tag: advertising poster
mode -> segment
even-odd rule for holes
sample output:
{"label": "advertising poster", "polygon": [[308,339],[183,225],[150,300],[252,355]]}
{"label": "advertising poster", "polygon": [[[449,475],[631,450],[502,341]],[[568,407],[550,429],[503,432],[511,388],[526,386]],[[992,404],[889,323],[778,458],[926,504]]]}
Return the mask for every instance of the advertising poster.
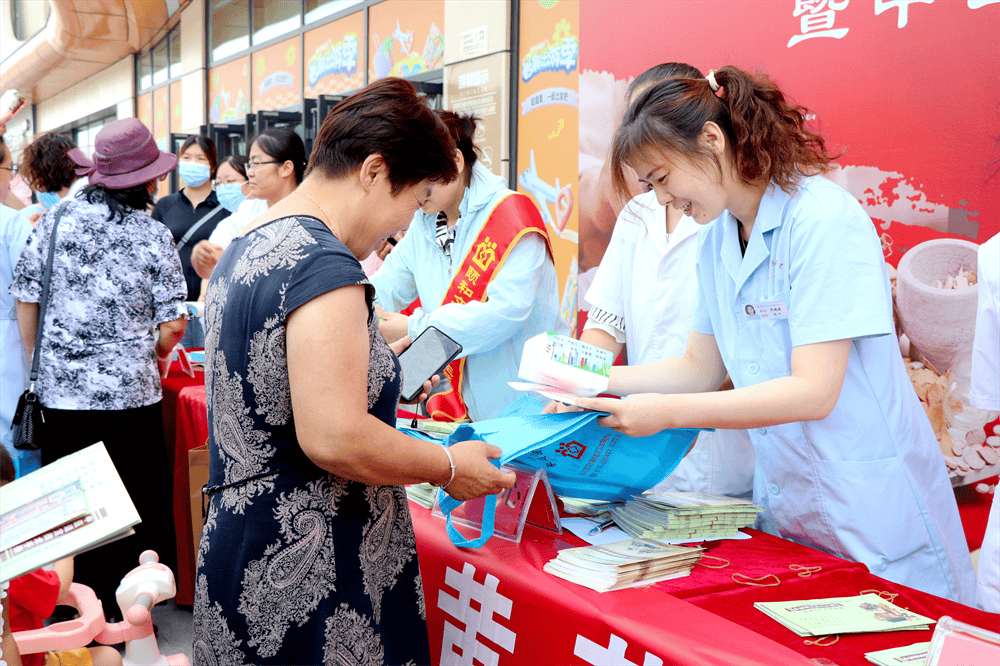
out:
{"label": "advertising poster", "polygon": [[322,94],[340,94],[364,87],[364,39],[364,12],[359,12],[305,33],[304,42],[305,97],[316,98]]}
{"label": "advertising poster", "polygon": [[369,7],[369,32],[371,41],[369,45],[369,82],[388,76],[407,77],[442,68],[444,57],[444,0],[389,0]]}
{"label": "advertising poster", "polygon": [[209,71],[209,121],[214,124],[244,124],[246,114],[251,113],[249,88],[250,81],[249,56],[214,68]]}
{"label": "advertising poster", "polygon": [[473,141],[481,149],[480,162],[494,173],[506,177],[502,161],[507,157],[506,135],[508,98],[507,73],[509,69],[509,57],[506,53],[489,56],[449,66],[447,72],[445,108],[461,114],[472,114],[480,119]]}
{"label": "advertising poster", "polygon": [[136,116],[152,133],[153,129],[152,119],[153,117],[152,104],[152,92],[147,94],[139,95],[136,99]]}
{"label": "advertising poster", "polygon": [[178,81],[171,84],[169,88],[171,110],[169,126],[171,133],[180,133],[183,126],[183,86],[182,82]]}
{"label": "advertising poster", "polygon": [[171,110],[169,102],[169,87],[165,86],[153,91],[152,95],[153,99],[153,137],[161,151],[170,151],[169,140],[169,125]]}
{"label": "advertising poster", "polygon": [[299,104],[301,100],[300,95],[302,64],[298,37],[294,37],[250,55],[253,63],[252,78],[252,111],[281,109]]}
{"label": "advertising poster", "polygon": [[1000,3],[995,0],[734,0],[724,3],[678,0],[645,4],[641,19],[619,12],[620,3],[609,0],[587,0],[580,7],[580,33],[586,35],[580,55],[580,190],[593,193],[580,207],[593,213],[581,216],[581,283],[597,267],[617,214],[607,195],[608,183],[602,171],[614,131],[624,111],[625,88],[632,79],[654,64],[675,61],[688,63],[706,73],[726,65],[767,73],[793,102],[808,108],[810,125],[822,134],[832,155],[841,154],[829,177],[856,197],[875,224],[887,263],[899,269],[895,281],[895,314],[903,352],[914,360],[926,359],[925,367],[911,366],[911,379],[937,434],[954,484],[970,484],[1000,472],[994,452],[963,458],[968,441],[982,447],[996,414],[973,409],[966,402],[977,301],[974,275],[978,245],[1000,232],[1000,111],[997,104],[1000,52],[995,29],[1000,23]]}
{"label": "advertising poster", "polygon": [[517,165],[517,189],[533,197],[542,214],[551,240],[561,291],[562,318],[576,332],[578,255],[579,243],[578,227],[577,156],[579,151],[578,116],[580,33],[580,3],[574,0],[540,0],[520,3],[520,46]]}

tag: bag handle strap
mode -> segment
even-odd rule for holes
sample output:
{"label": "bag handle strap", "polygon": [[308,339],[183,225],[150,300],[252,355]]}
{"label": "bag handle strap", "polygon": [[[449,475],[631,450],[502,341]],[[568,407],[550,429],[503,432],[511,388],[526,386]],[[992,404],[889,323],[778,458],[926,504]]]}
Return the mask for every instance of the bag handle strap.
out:
{"label": "bag handle strap", "polygon": [[63,215],[69,207],[70,202],[65,202],[57,209],[51,233],[45,269],[42,284],[42,290],[32,363],[29,379],[30,383],[29,390],[34,393],[34,384],[37,379],[41,344],[46,313],[49,298],[51,275],[55,249],[58,225]]}
{"label": "bag handle strap", "polygon": [[452,520],[452,511],[463,503],[453,498],[444,491],[440,489],[438,500],[440,509],[446,518],[446,529],[450,539],[455,546],[461,547],[478,548],[484,545],[494,534],[494,529],[497,494],[484,496],[484,506],[481,531],[480,535],[473,539],[469,539],[462,535],[454,526]]}
{"label": "bag handle strap", "polygon": [[212,217],[225,207],[221,204],[219,204],[194,223],[184,235],[177,243],[176,247],[179,252],[190,240],[197,231]]}

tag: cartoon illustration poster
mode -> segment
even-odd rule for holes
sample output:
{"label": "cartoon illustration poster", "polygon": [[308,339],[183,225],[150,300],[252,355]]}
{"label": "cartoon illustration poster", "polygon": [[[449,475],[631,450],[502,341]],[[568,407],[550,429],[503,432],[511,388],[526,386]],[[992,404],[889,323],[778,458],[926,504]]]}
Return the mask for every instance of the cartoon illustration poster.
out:
{"label": "cartoon illustration poster", "polygon": [[138,96],[136,99],[136,116],[151,132],[153,131],[152,116],[152,92]]}
{"label": "cartoon illustration poster", "polygon": [[169,88],[170,103],[171,109],[169,127],[171,133],[180,133],[183,126],[183,86],[182,82],[178,81],[171,84]]}
{"label": "cartoon illustration poster", "polygon": [[550,237],[562,292],[562,316],[572,331],[576,332],[578,252],[578,178],[576,165],[578,150],[578,113],[580,32],[579,25],[580,3],[574,0],[539,0],[520,4],[520,48],[517,163],[517,190],[533,197],[542,214]]}
{"label": "cartoon illustration poster", "polygon": [[442,68],[444,59],[444,0],[388,0],[369,7],[369,82],[388,76],[406,77]]}
{"label": "cartoon illustration poster", "polygon": [[249,65],[250,61],[248,56],[211,69],[209,73],[209,121],[214,124],[244,124],[246,114],[251,112],[249,91],[250,75]]}
{"label": "cartoon illustration poster", "polygon": [[686,62],[706,73],[726,65],[767,73],[793,102],[808,109],[807,120],[824,136],[829,152],[840,157],[829,177],[856,197],[874,222],[887,262],[895,269],[895,315],[902,352],[920,363],[910,366],[911,380],[936,433],[954,485],[971,484],[1000,472],[994,448],[982,444],[992,433],[997,413],[974,409],[966,402],[978,297],[973,275],[979,245],[1000,232],[1000,145],[996,96],[1000,56],[995,27],[1000,23],[1000,0],[854,0],[838,2],[815,0],[733,0],[723,3],[683,0],[644,3],[641,17],[623,13],[615,0],[587,0],[580,7],[580,34],[585,35],[580,54],[580,138],[579,161],[582,212],[580,224],[581,286],[599,263],[615,220],[604,164],[614,131],[624,111],[624,96],[628,82],[651,66],[670,61]]}
{"label": "cartoon illustration poster", "polygon": [[300,95],[302,64],[298,37],[294,37],[250,55],[253,63],[252,76],[252,111],[267,110],[275,110],[300,104]]}
{"label": "cartoon illustration poster", "polygon": [[339,94],[362,88],[365,84],[364,59],[364,12],[358,12],[304,34],[305,97],[315,98],[322,94]]}

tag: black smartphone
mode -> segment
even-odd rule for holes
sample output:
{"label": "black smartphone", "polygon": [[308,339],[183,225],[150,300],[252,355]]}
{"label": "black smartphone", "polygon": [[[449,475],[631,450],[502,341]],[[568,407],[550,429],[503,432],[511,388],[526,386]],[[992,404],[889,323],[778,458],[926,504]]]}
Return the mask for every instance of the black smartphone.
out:
{"label": "black smartphone", "polygon": [[398,356],[402,369],[401,399],[405,402],[411,402],[419,396],[423,388],[423,383],[436,374],[440,374],[462,351],[461,345],[435,327],[429,326]]}

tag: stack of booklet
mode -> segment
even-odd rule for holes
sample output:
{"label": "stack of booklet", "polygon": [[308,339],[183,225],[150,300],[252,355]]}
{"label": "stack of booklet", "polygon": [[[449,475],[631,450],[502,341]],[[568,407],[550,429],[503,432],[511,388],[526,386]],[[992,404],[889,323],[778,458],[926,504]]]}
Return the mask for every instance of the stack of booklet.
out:
{"label": "stack of booklet", "polygon": [[611,508],[611,517],[620,528],[634,538],[669,540],[678,539],[715,539],[735,536],[740,528],[752,525],[761,508],[747,500],[695,492],[666,492],[656,493],[646,492],[621,506]]}
{"label": "stack of booklet", "polygon": [[700,547],[674,546],[643,539],[633,539],[605,545],[580,547],[561,550],[556,557],[544,565],[543,569],[553,575],[600,592],[648,585],[659,581],[688,576],[692,568],[700,559],[704,549]]}
{"label": "stack of booklet", "polygon": [[778,602],[758,602],[753,606],[800,636],[821,636],[845,633],[887,632],[903,630],[926,631],[935,621],[897,606],[877,595],[871,593],[858,596]]}
{"label": "stack of booklet", "polygon": [[926,662],[931,642],[920,642],[912,645],[866,653],[865,658],[870,662],[879,666],[923,666]]}
{"label": "stack of booklet", "polygon": [[611,516],[611,508],[624,506],[621,502],[617,502],[560,496],[565,510],[568,513],[600,518],[608,520]]}
{"label": "stack of booklet", "polygon": [[429,483],[407,485],[405,489],[408,499],[419,505],[429,509],[433,507],[435,499],[437,495],[438,488]]}

